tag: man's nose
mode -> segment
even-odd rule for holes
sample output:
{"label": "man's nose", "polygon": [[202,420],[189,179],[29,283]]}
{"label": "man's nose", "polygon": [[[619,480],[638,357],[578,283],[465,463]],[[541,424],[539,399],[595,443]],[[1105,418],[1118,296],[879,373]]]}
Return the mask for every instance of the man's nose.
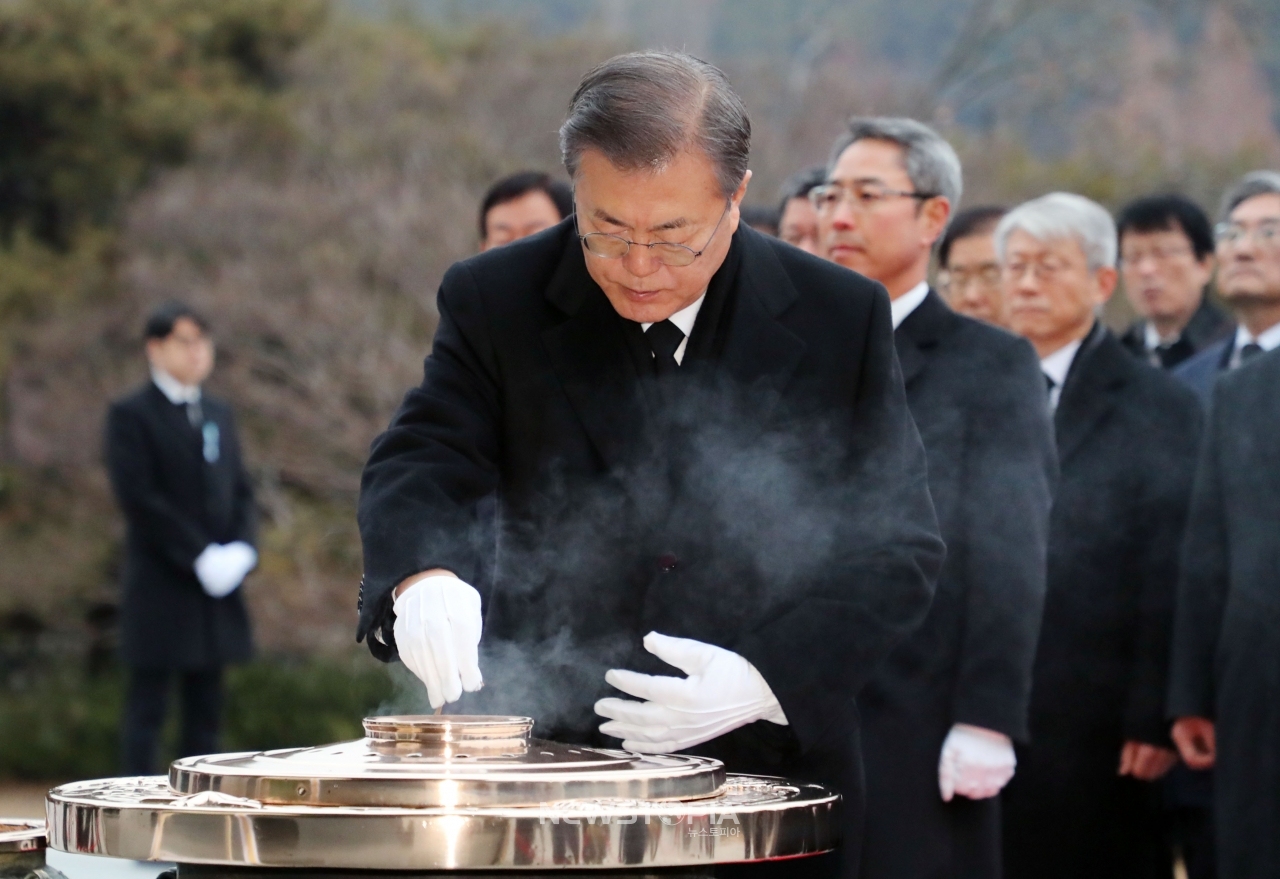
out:
{"label": "man's nose", "polygon": [[848,199],[841,199],[831,210],[830,221],[833,228],[844,230],[852,229],[856,225],[855,214]]}
{"label": "man's nose", "polygon": [[641,245],[632,245],[623,257],[624,266],[631,274],[637,277],[647,277],[661,268],[662,264],[649,247]]}

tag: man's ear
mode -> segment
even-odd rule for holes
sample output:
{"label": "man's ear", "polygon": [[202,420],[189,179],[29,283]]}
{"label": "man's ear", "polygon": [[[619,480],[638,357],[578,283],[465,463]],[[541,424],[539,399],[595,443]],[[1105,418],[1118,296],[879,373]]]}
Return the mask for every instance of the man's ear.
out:
{"label": "man's ear", "polygon": [[752,171],[747,170],[738,188],[731,198],[734,206],[740,206],[747,192],[749,182],[752,176]]}
{"label": "man's ear", "polygon": [[1099,305],[1106,303],[1111,297],[1115,290],[1118,282],[1118,271],[1113,267],[1105,266],[1098,268],[1095,272],[1095,282],[1097,286],[1098,297],[1097,301]]}
{"label": "man's ear", "polygon": [[921,214],[926,223],[924,231],[930,247],[936,244],[945,231],[951,212],[951,206],[949,201],[944,195],[926,200],[921,207]]}

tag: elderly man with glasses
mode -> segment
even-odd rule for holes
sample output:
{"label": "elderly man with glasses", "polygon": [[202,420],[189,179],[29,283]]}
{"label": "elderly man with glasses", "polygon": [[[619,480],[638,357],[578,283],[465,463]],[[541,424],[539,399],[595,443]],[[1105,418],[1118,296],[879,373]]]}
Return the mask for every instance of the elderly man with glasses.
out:
{"label": "elderly man with glasses", "polygon": [[[387,431],[375,441],[364,473],[359,512],[365,566],[358,633],[380,659],[399,658],[424,681],[433,707],[461,700],[458,710],[533,714],[544,737],[653,752],[693,751],[722,758],[730,770],[757,771],[828,784],[845,795],[844,844],[837,854],[784,866],[798,876],[854,875],[860,832],[862,770],[854,696],[883,658],[926,614],[943,551],[927,486],[924,452],[906,404],[892,340],[889,302],[881,286],[741,225],[751,124],[720,70],[686,55],[654,52],[618,56],[586,75],[560,132],[563,157],[575,190],[576,216],[552,229],[458,263],[445,274],[438,297],[440,321],[422,384],[409,392]],[[496,495],[498,534],[480,528],[476,505]]]}
{"label": "elderly man with glasses", "polygon": [[931,253],[961,195],[961,163],[950,145],[928,126],[905,118],[855,118],[832,152],[827,184],[810,193],[819,213],[820,240],[831,259],[884,284],[892,300],[891,314],[909,405],[926,449],[930,486],[948,552],[933,605],[923,625],[891,655],[858,697],[867,770],[867,827],[861,875],[866,879],[949,876],[1000,877],[1000,819],[996,796],[1015,771],[1014,739],[1024,739],[1031,669],[1043,598],[1050,495],[1056,468],[1053,440],[1035,353],[1024,340],[953,311],[926,281]]}
{"label": "elderly man with glasses", "polygon": [[1002,220],[995,234],[1012,329],[1029,339],[1039,355],[1048,406],[1053,409],[1060,468],[1049,531],[1048,589],[1032,679],[1029,744],[1018,749],[1018,773],[1004,792],[1005,874],[1010,879],[1167,877],[1173,870],[1161,823],[1160,787],[1153,783],[1177,762],[1164,709],[1179,543],[1186,518],[1201,419],[1195,396],[1173,378],[1132,356],[1096,317],[1116,286],[1117,230],[1108,211],[1078,194],[1052,193],[1017,207]]}

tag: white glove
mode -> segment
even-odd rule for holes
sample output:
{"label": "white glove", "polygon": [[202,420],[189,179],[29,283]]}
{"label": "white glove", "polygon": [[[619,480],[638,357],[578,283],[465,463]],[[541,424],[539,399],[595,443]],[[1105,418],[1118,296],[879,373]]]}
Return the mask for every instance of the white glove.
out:
{"label": "white glove", "polygon": [[642,641],[647,651],[687,673],[687,678],[648,675],[626,670],[609,670],[605,680],[614,687],[645,702],[614,698],[600,699],[595,705],[596,714],[611,719],[598,728],[606,735],[623,739],[623,749],[653,753],[675,752],[714,739],[737,728],[762,719],[781,725],[789,724],[778,701],[757,669],[740,655],[707,643],[650,632]]}
{"label": "white glove", "polygon": [[449,575],[433,575],[408,586],[395,600],[394,636],[401,660],[427,687],[429,701],[434,710],[459,699],[463,691],[475,692],[484,685],[478,662],[478,646],[482,631],[481,597],[474,588],[457,578]]}
{"label": "white glove", "polygon": [[982,799],[995,796],[1014,775],[1016,764],[1016,757],[1011,739],[1004,734],[977,726],[957,723],[952,727],[942,747],[938,771],[939,785],[942,799],[948,802],[957,794],[972,799]]}
{"label": "white glove", "polygon": [[212,598],[223,598],[240,586],[245,576],[257,564],[257,552],[243,540],[224,545],[212,543],[203,550],[194,562],[194,570],[204,592]]}

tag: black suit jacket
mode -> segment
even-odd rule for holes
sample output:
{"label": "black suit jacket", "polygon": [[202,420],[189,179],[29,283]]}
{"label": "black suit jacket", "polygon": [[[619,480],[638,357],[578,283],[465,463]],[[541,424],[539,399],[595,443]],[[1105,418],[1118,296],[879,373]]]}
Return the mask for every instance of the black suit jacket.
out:
{"label": "black suit jacket", "polygon": [[[598,721],[590,706],[609,691],[602,673],[620,664],[673,674],[638,650],[641,637],[650,629],[713,643],[744,655],[762,672],[788,716],[797,753],[835,745],[846,778],[857,778],[853,697],[892,645],[920,623],[943,555],[926,483],[924,451],[906,405],[883,287],[742,226],[713,281],[689,346],[706,354],[687,359],[670,383],[660,384],[631,352],[640,327],[619,317],[588,273],[571,221],[553,229],[461,262],[447,271],[438,296],[440,323],[421,387],[410,391],[387,432],[375,440],[363,479],[359,519],[366,557],[359,634],[384,659],[394,654],[389,590],[408,574],[439,566],[474,579],[493,543],[478,530],[477,503],[495,492],[501,496],[502,550],[495,582],[479,586],[486,596],[486,691],[504,710],[530,712],[562,735],[589,739]],[[705,311],[719,300],[722,312],[712,345],[700,339]]]}
{"label": "black suit jacket", "polygon": [[1056,452],[1044,381],[1034,350],[1025,340],[951,311],[933,291],[894,332],[909,404],[926,449],[930,488],[948,552],[930,611],[923,625],[893,652],[857,700],[863,720],[868,790],[867,835],[862,866],[865,877],[948,875],[999,877],[999,823],[995,800],[941,802],[936,770],[942,744],[953,723],[974,724],[1024,740],[1033,661],[1043,605],[1051,491],[1056,475]]}
{"label": "black suit jacket", "polygon": [[1224,876],[1259,877],[1280,875],[1280,848],[1274,831],[1280,824],[1280,761],[1280,718],[1275,709],[1280,700],[1280,412],[1276,392],[1280,385],[1280,352],[1271,352],[1221,378],[1216,387],[1198,468],[1185,541],[1177,612],[1169,702],[1170,716],[1202,716],[1216,720],[1218,758],[1214,770],[1221,872]]}
{"label": "black suit jacket", "polygon": [[225,403],[206,395],[201,402],[205,424],[216,425],[218,453],[214,462],[206,460],[204,432],[191,427],[184,407],[172,404],[152,382],[112,404],[107,416],[105,456],[113,489],[127,520],[121,611],[121,651],[125,663],[138,667],[192,669],[208,668],[248,658],[252,652],[250,629],[240,589],[219,600],[205,595],[194,573],[194,560],[211,543],[254,542],[255,514],[250,481],[244,467],[232,412]]}
{"label": "black suit jacket", "polygon": [[1177,340],[1170,345],[1155,352],[1148,351],[1146,344],[1146,320],[1136,320],[1120,338],[1121,343],[1132,353],[1154,366],[1165,369],[1173,369],[1208,347],[1227,338],[1235,330],[1235,325],[1227,313],[1210,301],[1206,295]]}
{"label": "black suit jacket", "polygon": [[1074,359],[1055,414],[1060,473],[1050,525],[1047,597],[1033,677],[1029,746],[1020,750],[1018,770],[1005,795],[1008,876],[1136,875],[1143,847],[1151,844],[1150,827],[1141,826],[1150,786],[1140,788],[1115,775],[1123,742],[1134,739],[1171,748],[1164,708],[1179,550],[1187,510],[1202,415],[1196,397],[1176,380],[1132,357],[1109,332],[1097,325]]}

